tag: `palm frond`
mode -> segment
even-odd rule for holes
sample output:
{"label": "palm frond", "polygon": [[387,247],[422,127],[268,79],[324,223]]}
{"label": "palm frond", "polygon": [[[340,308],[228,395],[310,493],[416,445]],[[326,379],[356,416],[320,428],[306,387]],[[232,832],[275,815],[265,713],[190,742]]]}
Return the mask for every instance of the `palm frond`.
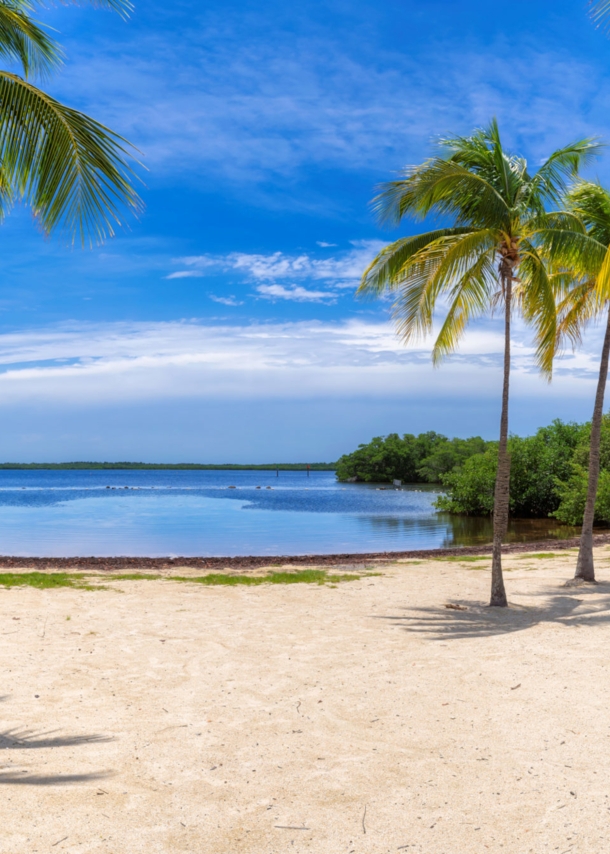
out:
{"label": "palm frond", "polygon": [[356,292],[357,295],[375,297],[387,289],[392,289],[398,286],[403,280],[401,273],[411,259],[430,244],[442,238],[470,233],[471,229],[465,228],[439,229],[419,235],[403,238],[387,246],[380,252],[366,269],[363,274],[361,283]]}
{"label": "palm frond", "polygon": [[574,348],[582,342],[582,336],[587,324],[600,313],[600,307],[595,292],[595,282],[591,280],[585,280],[575,285],[567,296],[559,302],[557,311],[559,320],[557,329],[558,339],[558,347],[563,345],[564,340],[569,340]]}
{"label": "palm frond", "polygon": [[0,5],[0,56],[20,64],[26,77],[35,74],[45,77],[61,63],[62,52],[59,46],[45,31],[38,22],[30,18],[31,5],[20,0],[1,0]]}
{"label": "palm frond", "polygon": [[608,28],[610,16],[610,0],[589,0],[590,9],[589,12],[591,18],[598,27],[602,27],[607,30]]}
{"label": "palm frond", "polygon": [[440,259],[436,269],[432,274],[432,280],[431,285],[435,292],[442,293],[454,286],[458,282],[462,281],[478,258],[492,251],[494,258],[500,242],[500,236],[497,231],[490,229],[484,229],[456,237],[450,242],[446,242],[442,259]]}
{"label": "palm frond", "polygon": [[499,219],[508,217],[509,207],[498,191],[484,178],[458,163],[440,158],[433,158],[422,165],[405,171],[405,178],[382,185],[382,192],[373,199],[373,208],[381,222],[398,223],[407,214],[422,220],[432,212],[453,217],[456,226],[467,226],[476,223],[477,227],[496,225]]}
{"label": "palm frond", "polygon": [[522,256],[518,271],[519,283],[516,296],[523,316],[527,323],[534,327],[537,347],[536,360],[541,371],[550,381],[552,374],[553,361],[556,351],[558,338],[557,331],[557,295],[560,287],[567,287],[561,271],[558,277],[554,277],[550,271],[547,260],[540,255],[534,245],[528,241],[522,243]]}
{"label": "palm frond", "polygon": [[483,314],[489,305],[491,291],[496,283],[494,264],[495,251],[491,249],[478,256],[474,262],[467,270],[452,290],[449,309],[439,332],[432,351],[432,360],[434,365],[438,365],[444,357],[453,352],[457,347],[469,322]]}
{"label": "palm frond", "polygon": [[606,255],[606,247],[587,233],[558,228],[541,228],[531,235],[540,251],[554,268],[570,269],[577,278],[597,275]]}
{"label": "palm frond", "polygon": [[114,233],[114,226],[121,223],[121,208],[140,210],[141,202],[133,186],[134,172],[128,161],[131,155],[129,143],[109,129],[85,115],[63,105],[16,75],[0,71],[0,161],[4,178],[17,195],[30,203],[44,230],[48,232],[56,228],[68,233],[73,242],[77,236],[84,243],[100,242]]}
{"label": "palm frond", "polygon": [[531,189],[533,193],[539,194],[544,201],[555,204],[559,203],[561,196],[566,190],[569,182],[577,176],[580,170],[600,154],[604,146],[600,141],[594,138],[586,138],[572,143],[554,152],[541,166],[531,180]]}
{"label": "palm frond", "polygon": [[131,0],[25,0],[25,2],[31,3],[32,7],[37,6],[43,8],[48,8],[53,6],[62,5],[91,6],[98,9],[106,9],[116,12],[123,17],[127,17],[134,7]]}
{"label": "palm frond", "polygon": [[[485,253],[495,256],[495,242],[488,233],[475,233],[462,236],[440,238],[425,247],[412,258],[401,272],[403,282],[394,306],[395,317],[399,318],[398,331],[405,341],[424,336],[432,329],[435,307],[442,292],[451,294],[476,266],[478,259]],[[489,300],[489,287],[487,296]]]}
{"label": "palm frond", "polygon": [[587,230],[582,218],[576,211],[568,210],[558,210],[546,211],[541,215],[534,215],[526,222],[526,228],[522,231],[527,231],[531,237],[537,232],[548,228],[553,229],[563,229],[578,232],[585,234]]}
{"label": "palm frond", "polygon": [[608,247],[603,261],[595,279],[595,293],[598,309],[601,309],[610,299],[610,247]]}
{"label": "palm frond", "polygon": [[564,200],[569,210],[581,220],[589,234],[605,246],[610,245],[610,193],[598,183],[582,180],[575,182],[566,194]]}

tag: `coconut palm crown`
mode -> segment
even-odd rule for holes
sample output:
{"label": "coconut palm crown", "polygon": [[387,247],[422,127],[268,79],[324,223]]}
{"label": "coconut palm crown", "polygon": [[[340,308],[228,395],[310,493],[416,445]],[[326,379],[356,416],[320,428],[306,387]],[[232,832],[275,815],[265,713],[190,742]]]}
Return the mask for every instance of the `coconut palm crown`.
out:
{"label": "coconut palm crown", "polygon": [[[33,18],[35,9],[44,5],[34,0],[0,0],[0,57],[9,65],[22,71],[0,70],[0,217],[4,216],[14,202],[21,199],[30,204],[37,220],[45,232],[60,231],[70,239],[89,244],[104,241],[122,221],[122,210],[139,210],[141,202],[134,188],[134,173],[130,164],[130,146],[125,139],[90,117],[59,102],[32,83],[32,78],[46,78],[62,63],[62,50],[40,23]],[[108,8],[125,15],[132,8],[128,0],[92,0],[91,6]]]}
{"label": "coconut palm crown", "polygon": [[399,335],[407,342],[432,330],[438,307],[446,310],[431,353],[435,364],[456,348],[470,321],[501,306],[504,314],[504,373],[498,465],[495,494],[491,605],[507,606],[501,563],[501,545],[508,526],[510,461],[507,451],[511,313],[514,304],[534,327],[539,340],[556,340],[556,286],[551,269],[539,248],[550,240],[549,232],[576,234],[575,216],[569,212],[548,213],[548,209],[557,205],[569,182],[600,147],[594,140],[582,139],[554,152],[532,175],[525,160],[504,150],[495,119],[486,129],[477,130],[469,137],[453,137],[439,141],[439,153],[418,166],[407,168],[400,178],[383,186],[373,205],[381,222],[397,224],[407,216],[418,221],[432,215],[451,224],[397,240],[382,250],[365,271],[358,293],[374,297],[390,291],[395,297],[394,312]]}

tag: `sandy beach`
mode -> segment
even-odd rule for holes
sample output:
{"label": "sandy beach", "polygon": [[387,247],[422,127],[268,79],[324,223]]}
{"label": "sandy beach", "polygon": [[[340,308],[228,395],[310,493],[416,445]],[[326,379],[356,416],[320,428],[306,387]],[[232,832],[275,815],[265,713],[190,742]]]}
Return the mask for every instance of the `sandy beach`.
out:
{"label": "sandy beach", "polygon": [[610,678],[607,673],[610,632],[610,547],[597,549],[598,586],[562,587],[573,571],[574,552],[544,557],[512,553],[506,560],[510,610],[488,609],[489,560],[408,560],[375,568],[381,574],[335,585],[210,587],[168,579],[131,581],[98,580],[108,589],[0,589],[2,751],[0,816],[3,852],[97,852],[127,854],[160,852],[281,854],[288,852],[466,854],[470,852],[600,852],[610,847]]}

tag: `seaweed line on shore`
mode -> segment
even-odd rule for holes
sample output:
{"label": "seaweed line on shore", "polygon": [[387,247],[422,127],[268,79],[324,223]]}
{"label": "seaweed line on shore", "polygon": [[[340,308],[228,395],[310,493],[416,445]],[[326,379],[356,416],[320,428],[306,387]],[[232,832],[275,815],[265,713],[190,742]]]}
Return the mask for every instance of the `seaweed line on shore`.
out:
{"label": "seaweed line on shore", "polygon": [[[0,556],[0,568],[32,567],[54,569],[94,568],[99,571],[114,571],[122,568],[159,569],[176,567],[244,569],[276,565],[319,566],[347,565],[365,562],[392,562],[398,560],[458,556],[483,555],[491,553],[491,544],[484,545],[422,550],[357,553],[294,555],[190,557],[144,557],[128,556],[106,557],[44,557]],[[533,542],[510,543],[503,546],[503,553],[511,553],[573,549],[579,546],[579,537],[560,540],[550,539]],[[600,546],[610,543],[610,533],[594,535],[594,546]]]}

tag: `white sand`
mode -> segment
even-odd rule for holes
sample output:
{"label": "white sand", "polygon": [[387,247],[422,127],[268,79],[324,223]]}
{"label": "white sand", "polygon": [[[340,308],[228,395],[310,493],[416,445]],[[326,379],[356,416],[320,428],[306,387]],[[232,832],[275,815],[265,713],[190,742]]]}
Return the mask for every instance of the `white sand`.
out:
{"label": "white sand", "polygon": [[[506,581],[513,607],[507,611],[485,608],[489,583],[488,563],[407,563],[384,568],[382,576],[330,587],[304,585],[245,588],[210,588],[171,581],[115,582],[108,591],[0,589],[2,696],[0,847],[2,854],[63,851],[137,854],[141,852],[375,854],[400,851],[430,854],[610,851],[610,585],[562,589],[573,568],[574,554],[545,560],[510,556]],[[610,549],[598,550],[598,576],[606,576]],[[445,610],[447,601],[464,603],[466,611]]]}

